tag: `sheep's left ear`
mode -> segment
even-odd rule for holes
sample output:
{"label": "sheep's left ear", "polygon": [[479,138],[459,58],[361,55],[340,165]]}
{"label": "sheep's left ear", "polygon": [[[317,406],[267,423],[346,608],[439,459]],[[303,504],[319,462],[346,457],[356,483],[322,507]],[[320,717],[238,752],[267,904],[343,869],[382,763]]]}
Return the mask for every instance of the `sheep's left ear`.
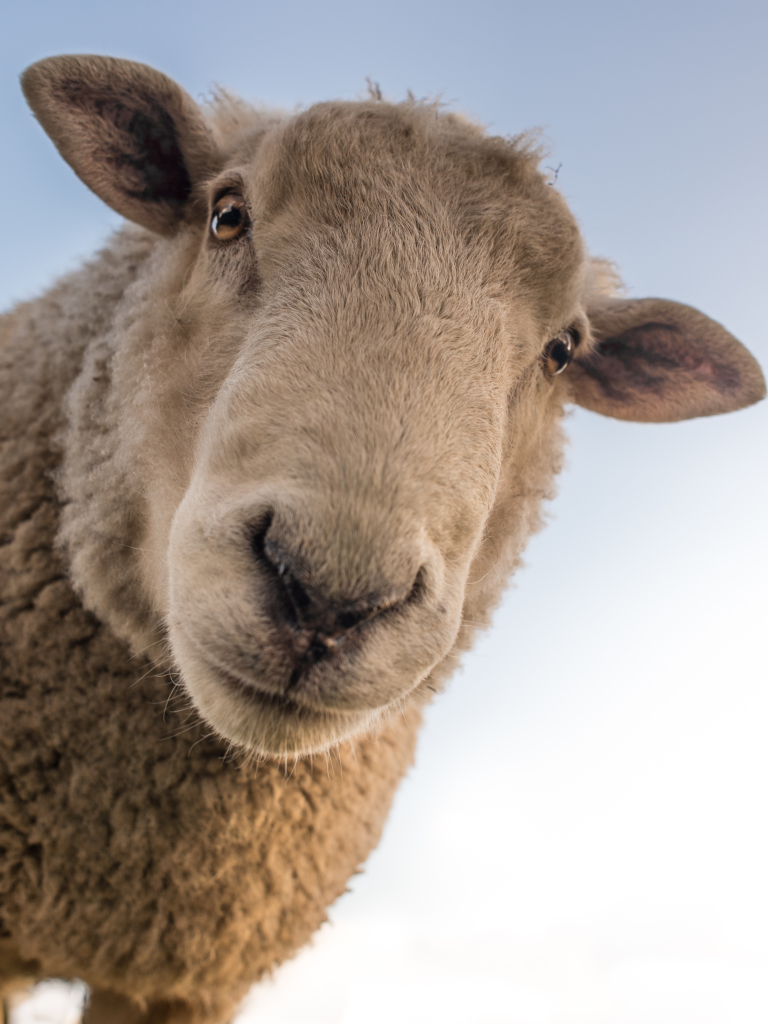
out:
{"label": "sheep's left ear", "polygon": [[41,124],[63,156],[87,186],[118,213],[158,233],[169,234],[193,212],[196,184],[218,169],[216,147],[196,102],[171,79],[146,65],[108,57],[85,55],[68,55],[41,60],[24,71],[21,82],[25,97]]}
{"label": "sheep's left ear", "polygon": [[662,299],[616,300],[588,312],[595,347],[580,356],[579,351],[565,374],[572,401],[595,412],[625,420],[652,422],[666,422],[733,411],[758,401],[766,395],[765,379],[755,358],[724,327],[692,307]]}

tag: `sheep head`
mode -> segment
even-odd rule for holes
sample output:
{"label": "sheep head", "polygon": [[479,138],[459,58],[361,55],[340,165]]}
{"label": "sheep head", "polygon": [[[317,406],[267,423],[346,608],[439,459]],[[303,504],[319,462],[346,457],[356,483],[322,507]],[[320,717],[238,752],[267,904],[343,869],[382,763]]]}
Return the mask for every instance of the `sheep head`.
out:
{"label": "sheep head", "polygon": [[[617,300],[603,284],[610,271],[586,257],[578,229],[562,198],[541,176],[529,141],[492,138],[462,118],[419,103],[324,103],[288,118],[221,101],[218,115],[205,114],[175,83],[144,65],[98,57],[61,57],[34,64],[22,78],[28,101],[66,160],[103,200],[156,237],[139,278],[72,392],[62,480],[65,502],[62,531],[76,583],[88,604],[137,648],[153,644],[158,621],[167,633],[171,659],[198,710],[221,735],[263,754],[285,756],[313,752],[369,728],[380,714],[432,689],[489,614],[531,531],[560,464],[562,407],[569,401],[620,419],[659,421],[725,412],[755,402],[766,390],[753,357],[723,328],[694,309],[664,300]],[[84,491],[83,457],[98,417],[111,446],[103,460],[119,493]],[[93,397],[94,359],[109,382]]]}

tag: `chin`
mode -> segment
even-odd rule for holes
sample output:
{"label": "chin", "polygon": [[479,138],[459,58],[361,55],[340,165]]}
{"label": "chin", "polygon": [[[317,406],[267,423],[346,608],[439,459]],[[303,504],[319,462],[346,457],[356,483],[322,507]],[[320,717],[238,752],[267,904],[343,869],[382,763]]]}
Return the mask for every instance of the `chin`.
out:
{"label": "chin", "polygon": [[312,705],[302,693],[273,694],[258,686],[256,681],[246,681],[225,668],[205,663],[177,634],[172,645],[184,688],[203,719],[222,737],[234,745],[262,757],[282,759],[306,756],[326,751],[340,743],[375,727],[384,708],[341,709]]}

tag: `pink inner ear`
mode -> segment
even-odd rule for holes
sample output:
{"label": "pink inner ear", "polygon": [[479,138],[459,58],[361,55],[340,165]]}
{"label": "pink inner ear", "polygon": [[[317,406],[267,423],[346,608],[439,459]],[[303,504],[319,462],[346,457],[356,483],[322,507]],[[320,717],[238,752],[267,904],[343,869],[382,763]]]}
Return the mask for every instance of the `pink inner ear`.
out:
{"label": "pink inner ear", "polygon": [[747,350],[720,325],[696,310],[667,300],[648,299],[613,303],[596,313],[593,319],[593,331],[598,340],[596,349],[575,362],[569,372],[571,394],[574,401],[597,412],[628,420],[662,422],[731,411],[758,401],[766,392],[759,366]]}
{"label": "pink inner ear", "polygon": [[589,359],[585,368],[590,374],[594,367],[596,379],[608,390],[619,388],[632,392],[650,391],[658,395],[681,396],[703,386],[706,392],[712,389],[724,395],[740,391],[743,387],[743,377],[738,364],[727,349],[716,353],[713,358],[711,339],[706,336],[688,334],[681,325],[655,321],[630,327],[616,336],[608,338],[598,344],[597,359],[591,364]]}
{"label": "pink inner ear", "polygon": [[716,374],[714,366],[711,362],[704,360],[690,367],[689,371],[701,379],[716,384]]}

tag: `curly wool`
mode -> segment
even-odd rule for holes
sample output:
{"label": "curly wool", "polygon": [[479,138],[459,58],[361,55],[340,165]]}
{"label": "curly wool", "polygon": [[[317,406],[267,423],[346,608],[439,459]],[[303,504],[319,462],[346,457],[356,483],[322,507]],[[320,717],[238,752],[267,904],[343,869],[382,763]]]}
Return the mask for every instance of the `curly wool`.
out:
{"label": "curly wool", "polygon": [[140,997],[186,998],[225,1019],[252,982],[306,941],[378,839],[397,783],[412,760],[418,711],[413,709],[379,733],[318,762],[240,764],[193,714],[174,713],[169,678],[158,674],[84,609],[71,587],[55,541],[59,510],[53,484],[64,394],[79,371],[86,346],[103,331],[154,242],[142,232],[127,231],[84,270],[68,278],[36,304],[19,307],[3,320],[0,405],[4,409],[0,473],[0,700],[0,848],[0,982],[12,987],[19,975],[81,977],[92,987],[126,991]]}
{"label": "curly wool", "polygon": [[[0,849],[0,991],[17,986],[23,978],[80,977],[97,992],[124,995],[146,1006],[164,1005],[162,1020],[194,1021],[225,1021],[252,982],[303,946],[378,840],[397,785],[412,760],[423,695],[441,687],[495,606],[530,534],[541,526],[541,503],[551,496],[562,458],[561,418],[569,384],[541,380],[538,346],[579,300],[605,300],[617,283],[609,265],[583,262],[581,243],[561,201],[539,180],[528,144],[487,139],[465,122],[431,112],[428,132],[456,134],[456,146],[518,175],[522,197],[507,244],[496,244],[499,225],[489,225],[489,249],[507,251],[519,235],[527,240],[516,265],[538,320],[531,357],[504,398],[506,423],[493,505],[473,550],[457,639],[402,713],[326,758],[243,764],[180,697],[166,663],[161,623],[139,569],[143,494],[135,479],[151,469],[153,453],[198,430],[200,413],[224,373],[204,361],[234,359],[234,329],[216,347],[181,347],[177,311],[194,233],[170,241],[136,226],[122,230],[96,259],[33,303],[19,307],[0,321],[0,687]],[[229,154],[248,155],[270,117],[220,98],[211,123]],[[186,374],[198,387],[183,414],[165,421],[159,413],[162,389],[185,394]],[[320,106],[286,133],[329,130],[341,108]],[[582,352],[590,352],[589,326],[581,314]],[[426,112],[406,104],[407,119],[426,120]],[[289,169],[274,179],[289,190]],[[403,247],[413,244],[403,217]]]}
{"label": "curly wool", "polygon": [[[4,317],[0,401],[4,410],[0,482],[0,668],[3,715],[0,719],[0,847],[0,984],[11,990],[23,977],[80,977],[94,989],[122,992],[147,1001],[178,998],[208,1020],[226,1020],[250,985],[306,942],[378,840],[397,785],[412,760],[420,714],[417,702],[371,737],[342,745],[334,756],[313,762],[242,764],[193,712],[174,704],[173,681],[143,655],[133,657],[127,646],[85,609],[71,586],[56,536],[61,511],[54,482],[72,394],[89,394],[95,359],[131,285],[144,273],[157,240],[142,230],[128,228],[86,268],[67,278],[40,300]],[[505,551],[490,545],[491,563],[476,565],[484,584],[470,588],[466,618],[454,651],[468,648],[477,624],[487,621],[525,538],[539,523],[538,508],[560,463],[557,442],[548,461],[532,460],[529,485],[499,502],[494,518],[504,523],[513,507],[518,526]],[[93,406],[79,405],[79,417],[92,417],[92,432],[106,452],[110,442]],[[455,667],[455,658],[447,658],[432,676],[436,689]],[[110,490],[99,506],[121,517],[124,508]]]}

